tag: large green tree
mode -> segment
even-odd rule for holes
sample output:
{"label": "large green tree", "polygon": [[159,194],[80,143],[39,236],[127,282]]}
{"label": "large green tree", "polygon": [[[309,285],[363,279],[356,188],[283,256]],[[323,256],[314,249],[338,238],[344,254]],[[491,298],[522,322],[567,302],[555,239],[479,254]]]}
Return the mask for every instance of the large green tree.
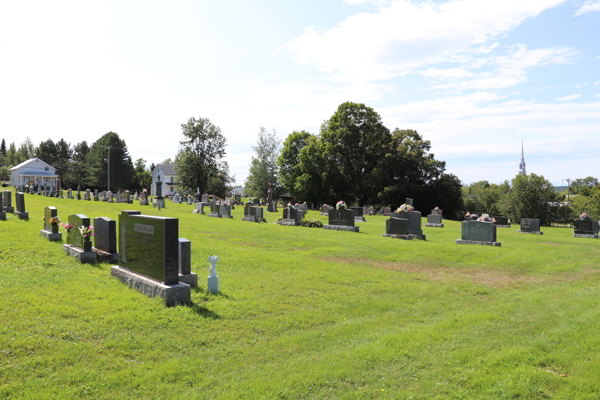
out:
{"label": "large green tree", "polygon": [[391,140],[390,130],[384,126],[378,113],[363,104],[347,102],[340,105],[331,118],[322,124],[320,135],[323,146],[323,152],[328,172],[325,183],[339,197],[351,202],[357,201],[361,206],[373,201],[379,179],[380,168]]}
{"label": "large green tree", "polygon": [[594,186],[589,188],[586,195],[580,195],[576,196],[571,199],[572,209],[573,207],[574,216],[578,216],[582,213],[587,213],[592,219],[597,221],[600,220],[600,186]]}
{"label": "large green tree", "polygon": [[126,145],[125,141],[121,139],[117,133],[111,131],[105,134],[90,146],[86,159],[87,175],[86,180],[80,184],[87,184],[90,189],[96,189],[103,190],[108,187],[108,151],[107,147],[110,146],[110,191],[130,189],[135,176],[133,164]]}
{"label": "large green tree", "polygon": [[146,167],[146,160],[142,158],[138,158],[135,162],[134,168],[136,176],[134,185],[136,189],[141,189],[139,190],[147,189],[148,192],[150,192],[152,181],[152,177],[150,171]]}
{"label": "large green tree", "polygon": [[9,146],[7,153],[6,160],[5,164],[10,168],[15,166],[19,164],[18,160],[16,147],[13,141]]}
{"label": "large green tree", "polygon": [[540,219],[541,225],[549,225],[552,221],[552,212],[551,204],[557,201],[557,195],[551,183],[542,176],[533,173],[528,175],[517,175],[512,181],[512,186],[509,198],[510,200],[510,206],[508,210],[508,214],[515,223],[519,222],[521,218],[533,218]]}
{"label": "large green tree", "polygon": [[279,169],[277,163],[281,142],[274,129],[270,133],[265,127],[260,127],[257,142],[253,149],[256,153],[252,157],[248,176],[246,180],[245,185],[250,195],[266,199],[268,195],[269,183],[271,183],[274,197],[280,194],[279,175]]}
{"label": "large green tree", "polygon": [[284,190],[296,197],[301,197],[299,193],[297,193],[295,187],[298,177],[304,173],[300,163],[300,151],[307,145],[309,140],[316,140],[315,136],[303,130],[301,131],[294,131],[283,141],[283,146],[277,159],[277,165],[279,168],[280,178],[280,182]]}
{"label": "large green tree", "polygon": [[225,148],[227,140],[219,127],[211,123],[208,118],[197,118],[192,117],[188,119],[187,123],[181,124],[182,132],[184,138],[180,142],[181,148],[177,158],[176,156],[177,186],[185,190],[195,191],[198,187],[201,193],[206,193],[210,179],[219,173],[219,167],[221,160],[226,155]]}

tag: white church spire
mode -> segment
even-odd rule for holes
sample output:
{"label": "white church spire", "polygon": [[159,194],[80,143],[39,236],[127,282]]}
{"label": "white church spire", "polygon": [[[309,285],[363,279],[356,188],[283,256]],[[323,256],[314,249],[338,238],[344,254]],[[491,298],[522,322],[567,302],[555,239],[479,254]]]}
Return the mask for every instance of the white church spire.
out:
{"label": "white church spire", "polygon": [[526,175],[526,164],[524,158],[524,154],[523,139],[522,142],[522,155],[521,160],[519,166],[519,174],[522,175]]}

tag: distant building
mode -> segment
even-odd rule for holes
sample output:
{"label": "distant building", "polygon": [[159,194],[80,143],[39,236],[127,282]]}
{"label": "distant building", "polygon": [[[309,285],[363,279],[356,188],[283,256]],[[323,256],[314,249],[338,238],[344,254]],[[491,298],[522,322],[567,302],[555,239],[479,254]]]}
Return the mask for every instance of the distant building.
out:
{"label": "distant building", "polygon": [[526,164],[524,158],[524,154],[523,141],[522,144],[522,155],[521,160],[519,166],[519,174],[522,175],[526,175]]}
{"label": "distant building", "polygon": [[175,164],[157,164],[152,172],[152,176],[151,195],[156,197],[156,183],[159,177],[161,182],[163,182],[162,189],[162,196],[174,196],[177,191],[175,184],[176,178],[176,168]]}
{"label": "distant building", "polygon": [[39,185],[48,186],[56,188],[56,179],[57,181],[56,169],[39,158],[32,158],[10,169],[11,173],[10,184],[14,187],[20,187],[26,185]]}
{"label": "distant building", "polygon": [[245,188],[241,187],[243,188],[234,188],[232,191],[232,193],[235,197],[235,195],[239,195],[243,197],[244,197],[245,189]]}

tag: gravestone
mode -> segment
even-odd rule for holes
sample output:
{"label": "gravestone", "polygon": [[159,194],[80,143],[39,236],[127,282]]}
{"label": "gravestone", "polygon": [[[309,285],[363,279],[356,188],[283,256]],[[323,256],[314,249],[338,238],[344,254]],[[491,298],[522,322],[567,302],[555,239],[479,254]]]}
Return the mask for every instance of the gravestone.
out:
{"label": "gravestone", "polygon": [[304,216],[304,212],[295,208],[289,207],[284,207],[283,210],[283,219],[279,221],[279,225],[290,226],[299,225],[301,220]]}
{"label": "gravestone", "polygon": [[203,203],[207,203],[209,202],[208,198],[208,194],[202,194],[202,201]]}
{"label": "gravestone", "polygon": [[52,218],[58,218],[58,213],[56,208],[52,206],[47,206],[44,210],[44,228],[39,233],[50,241],[62,241],[62,235],[59,231],[58,220],[55,224],[50,222]]}
{"label": "gravestone", "polygon": [[60,189],[59,194],[59,198],[63,199],[64,197],[63,189]]}
{"label": "gravestone", "polygon": [[3,207],[1,201],[0,204],[0,220],[5,221],[6,221],[6,213],[7,212],[3,211]]}
{"label": "gravestone", "polygon": [[444,225],[442,221],[442,215],[440,214],[432,214],[434,213],[427,215],[427,222],[425,226],[428,227],[435,227],[444,228]]}
{"label": "gravestone", "polygon": [[118,262],[117,241],[117,230],[116,221],[106,217],[98,217],[94,219],[94,228],[95,233],[94,240],[94,247],[91,249],[96,253],[97,257],[104,261]]}
{"label": "gravestone", "polygon": [[10,213],[14,213],[14,209],[12,205],[12,192],[9,190],[5,190],[3,193],[3,210],[6,212]]}
{"label": "gravestone", "polygon": [[187,239],[183,238],[179,238],[179,245],[178,266],[179,282],[185,283],[192,287],[197,287],[197,275],[191,271],[191,242]]}
{"label": "gravestone", "polygon": [[14,211],[14,215],[18,217],[21,220],[25,220],[29,219],[27,210],[26,212],[25,209],[25,198],[24,193],[20,192],[19,193],[15,193],[16,203],[16,211]]}
{"label": "gravestone", "polygon": [[476,221],[461,221],[461,239],[456,240],[456,244],[471,244],[478,245],[501,246],[501,243],[496,241],[496,225],[490,222]]}
{"label": "gravestone", "polygon": [[540,227],[540,220],[538,219],[526,218],[521,218],[520,223],[520,230],[516,231],[519,233],[523,233],[543,235],[543,232],[541,232]]}
{"label": "gravestone", "polygon": [[193,210],[193,213],[198,213],[204,215],[205,213],[204,209],[205,203],[201,202],[196,202],[195,206],[195,210]]}
{"label": "gravestone", "polygon": [[177,192],[173,198],[172,203],[176,204],[180,204],[181,203],[181,199],[179,194]]}
{"label": "gravestone", "polygon": [[119,266],[112,266],[112,275],[119,278],[124,283],[151,297],[162,297],[167,306],[172,306],[178,303],[187,303],[190,299],[190,286],[179,282],[179,219],[173,218],[141,215],[139,211],[122,211],[119,216]]}
{"label": "gravestone", "polygon": [[120,190],[119,190],[116,195],[116,203],[121,203],[122,198]]}
{"label": "gravestone", "polygon": [[256,222],[266,222],[266,218],[265,220],[263,213],[264,211],[262,207],[258,207],[250,206],[246,205],[244,208],[244,216],[242,219],[243,221]]}
{"label": "gravestone", "polygon": [[409,240],[413,240],[413,235],[409,235],[409,220],[392,217],[386,220],[385,233],[381,236]]}
{"label": "gravestone", "polygon": [[431,214],[438,215],[442,216],[443,214],[442,210],[440,209],[433,209],[432,211],[431,209]]}
{"label": "gravestone", "polygon": [[510,228],[509,219],[508,217],[500,216],[496,216],[494,219],[497,221],[493,223],[499,228]]}
{"label": "gravestone", "polygon": [[277,212],[277,203],[272,201],[273,202],[268,203],[268,207],[267,211],[270,212]]}
{"label": "gravestone", "polygon": [[194,200],[192,196],[190,195],[188,195],[187,199],[187,203],[188,205],[192,205],[193,204],[193,200]]}
{"label": "gravestone", "polygon": [[578,219],[574,221],[574,229],[572,237],[583,238],[598,238],[598,233],[594,231],[594,222],[590,219]]}
{"label": "gravestone", "polygon": [[160,175],[156,183],[156,192],[155,201],[160,209],[161,207],[165,209],[165,204],[164,199],[162,195],[162,184],[163,184],[160,180]]}
{"label": "gravestone", "polygon": [[130,192],[127,190],[125,190],[123,196],[123,202],[128,204],[132,204],[132,201],[130,196]]}
{"label": "gravestone", "polygon": [[346,231],[359,232],[359,227],[355,225],[355,217],[354,210],[348,209],[342,209],[338,210],[334,209],[329,211],[328,216],[328,224],[323,226],[325,229],[334,230],[342,230]]}
{"label": "gravestone", "polygon": [[364,211],[362,207],[350,207],[355,213],[355,218],[356,222],[366,222],[365,218],[363,213]]}
{"label": "gravestone", "polygon": [[77,190],[76,198],[77,200],[81,200],[81,197],[80,192],[81,188],[80,185],[78,185]]}
{"label": "gravestone", "polygon": [[209,206],[211,206],[211,211],[208,215],[209,217],[228,218],[233,218],[231,214],[231,206],[223,205],[225,204],[219,204],[213,203]]}
{"label": "gravestone", "polygon": [[406,198],[405,204],[410,205],[412,207],[414,207],[413,203],[413,199],[411,198]]}
{"label": "gravestone", "polygon": [[92,250],[92,243],[91,236],[88,241],[83,236],[79,229],[81,226],[90,226],[90,219],[86,216],[82,214],[68,215],[68,224],[73,225],[67,235],[67,243],[63,245],[65,252],[76,258],[82,263],[96,264],[96,254]]}
{"label": "gravestone", "polygon": [[421,213],[417,211],[411,211],[413,212],[399,213],[390,213],[390,217],[404,219],[408,220],[409,234],[414,236],[415,238],[426,239],[421,228]]}
{"label": "gravestone", "polygon": [[220,261],[220,257],[216,256],[209,256],[208,259],[209,263],[211,263],[209,267],[209,272],[207,288],[213,294],[220,294],[220,278],[216,272],[216,262]]}
{"label": "gravestone", "polygon": [[333,209],[334,208],[327,205],[323,205],[320,209],[320,215],[329,215],[329,210]]}
{"label": "gravestone", "polygon": [[140,200],[140,205],[148,205],[148,194],[146,190],[144,190],[141,195]]}
{"label": "gravestone", "polygon": [[72,199],[73,198],[72,193],[72,189],[68,189],[67,193],[67,197],[68,199]]}
{"label": "gravestone", "polygon": [[113,201],[113,195],[111,191],[107,191],[106,196],[106,200],[108,203],[112,203]]}
{"label": "gravestone", "polygon": [[391,207],[385,207],[381,209],[381,214],[385,216],[390,216],[392,212]]}

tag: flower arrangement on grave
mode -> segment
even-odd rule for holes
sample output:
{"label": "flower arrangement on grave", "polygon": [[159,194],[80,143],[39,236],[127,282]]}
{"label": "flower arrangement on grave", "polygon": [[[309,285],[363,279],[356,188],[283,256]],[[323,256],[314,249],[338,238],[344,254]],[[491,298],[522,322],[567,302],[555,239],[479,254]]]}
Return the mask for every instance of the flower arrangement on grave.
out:
{"label": "flower arrangement on grave", "polygon": [[464,218],[470,218],[471,214],[467,211],[464,216],[466,217]]}
{"label": "flower arrangement on grave", "polygon": [[481,217],[478,218],[477,221],[490,222],[491,222],[493,223],[497,221],[493,218],[489,218],[491,217],[487,214],[482,214]]}
{"label": "flower arrangement on grave", "polygon": [[477,219],[479,218],[478,214],[472,213],[474,214],[470,214],[470,218],[473,219]]}
{"label": "flower arrangement on grave", "polygon": [[347,208],[347,206],[345,202],[341,200],[336,203],[336,210],[342,210]]}
{"label": "flower arrangement on grave", "polygon": [[581,213],[579,217],[582,221],[583,220],[591,219],[591,218],[588,214],[584,212],[585,213]]}
{"label": "flower arrangement on grave", "polygon": [[396,213],[398,213],[403,214],[408,212],[412,212],[414,209],[412,206],[405,203],[406,204],[402,204],[396,211]]}
{"label": "flower arrangement on grave", "polygon": [[434,209],[435,210],[440,210],[440,208],[436,206]]}
{"label": "flower arrangement on grave", "polygon": [[92,236],[95,236],[95,233],[93,232],[94,228],[94,226],[81,226],[78,228],[85,241],[90,241]]}
{"label": "flower arrangement on grave", "polygon": [[65,223],[61,223],[60,226],[61,227],[69,234],[71,229],[76,226],[73,224]]}
{"label": "flower arrangement on grave", "polygon": [[60,217],[56,216],[57,217],[53,217],[47,222],[53,225],[55,225],[59,223],[60,221]]}

